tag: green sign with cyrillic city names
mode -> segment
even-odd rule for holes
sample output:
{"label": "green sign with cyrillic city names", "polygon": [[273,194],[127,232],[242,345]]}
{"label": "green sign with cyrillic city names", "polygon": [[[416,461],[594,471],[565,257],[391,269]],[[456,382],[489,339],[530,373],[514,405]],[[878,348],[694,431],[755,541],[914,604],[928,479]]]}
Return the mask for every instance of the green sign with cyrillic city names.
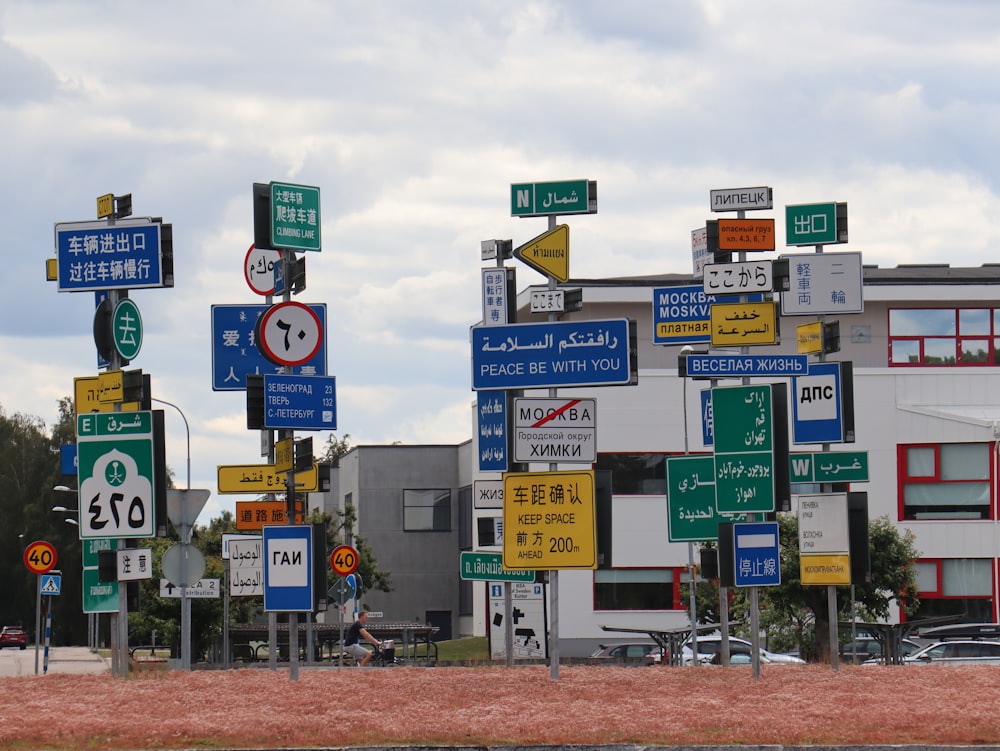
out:
{"label": "green sign with cyrillic city names", "polygon": [[321,251],[320,191],[319,187],[271,182],[271,244],[273,248],[308,251]]}
{"label": "green sign with cyrillic city names", "polygon": [[789,454],[791,483],[824,483],[869,482],[869,463],[867,451],[850,451],[848,452],[818,452]]}
{"label": "green sign with cyrillic city names", "polygon": [[511,184],[511,215],[517,217],[545,216],[590,213],[596,213],[596,199],[592,210],[589,201],[589,181],[585,179],[555,182]]}

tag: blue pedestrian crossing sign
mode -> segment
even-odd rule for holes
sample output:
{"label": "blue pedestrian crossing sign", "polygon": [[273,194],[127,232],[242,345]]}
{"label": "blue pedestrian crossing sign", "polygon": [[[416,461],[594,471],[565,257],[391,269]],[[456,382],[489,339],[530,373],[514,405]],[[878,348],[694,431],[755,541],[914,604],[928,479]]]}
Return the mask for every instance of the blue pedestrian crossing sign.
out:
{"label": "blue pedestrian crossing sign", "polygon": [[40,587],[42,595],[59,595],[61,591],[61,574],[48,573],[41,576]]}
{"label": "blue pedestrian crossing sign", "polygon": [[739,587],[762,586],[773,586],[780,585],[780,568],[778,522],[753,522],[751,523],[734,523],[733,529],[734,564],[735,568],[735,585]]}

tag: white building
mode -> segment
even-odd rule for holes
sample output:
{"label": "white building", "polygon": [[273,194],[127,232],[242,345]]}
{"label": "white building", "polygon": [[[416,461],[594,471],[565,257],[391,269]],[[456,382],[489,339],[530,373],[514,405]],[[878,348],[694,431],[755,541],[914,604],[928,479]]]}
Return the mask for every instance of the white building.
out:
{"label": "white building", "polygon": [[[864,267],[864,312],[833,317],[840,322],[840,351],[826,358],[853,362],[856,443],[828,448],[869,452],[870,482],[851,484],[851,490],[867,491],[870,518],[884,516],[916,534],[921,617],[961,613],[967,621],[998,621],[999,542],[996,459],[1000,432],[1000,266],[957,268],[939,266]],[[712,451],[704,442],[700,393],[710,382],[677,378],[679,346],[654,345],[653,289],[702,284],[701,280],[683,274],[620,279],[572,280],[561,287],[583,289],[583,310],[562,315],[561,320],[630,318],[638,323],[638,385],[559,389],[558,396],[597,398],[597,469],[613,469],[613,536],[610,569],[560,571],[559,575],[559,631],[561,655],[583,655],[608,637],[601,624],[641,628],[679,628],[689,624],[688,604],[680,599],[680,582],[687,574],[688,544],[668,542],[663,455],[684,453],[686,440],[691,453]],[[752,354],[797,353],[796,326],[818,319],[814,316],[782,316],[780,345],[747,347]],[[485,634],[487,611],[484,585],[476,583],[472,622],[463,624],[462,633]],[[501,515],[499,509],[474,508],[472,531],[493,528],[487,519]],[[519,295],[519,322],[546,320],[528,312],[530,289]],[[791,445],[791,451],[820,451],[822,445]],[[477,471],[476,479],[498,479],[500,474]],[[753,378],[751,382],[774,382],[781,378]],[[739,379],[720,381],[720,385],[739,385]],[[526,395],[547,396],[547,388]],[[560,469],[580,469],[581,465],[560,465]]]}

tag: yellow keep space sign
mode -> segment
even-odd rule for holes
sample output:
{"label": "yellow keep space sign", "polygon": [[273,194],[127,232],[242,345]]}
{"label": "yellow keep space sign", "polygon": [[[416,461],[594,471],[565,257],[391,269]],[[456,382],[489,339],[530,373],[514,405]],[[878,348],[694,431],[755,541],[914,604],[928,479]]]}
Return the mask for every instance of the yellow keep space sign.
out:
{"label": "yellow keep space sign", "polygon": [[711,345],[716,346],[732,346],[774,344],[778,342],[778,329],[777,302],[715,303],[710,306],[710,325]]}
{"label": "yellow keep space sign", "polygon": [[802,585],[851,585],[850,560],[849,553],[841,554],[800,554],[800,577]]}
{"label": "yellow keep space sign", "polygon": [[[287,472],[277,470],[274,465],[217,465],[217,493],[222,494],[248,494],[285,492],[287,483]],[[311,468],[295,474],[295,491],[314,492],[319,490],[319,477],[318,466],[314,464]]]}
{"label": "yellow keep space sign", "polygon": [[584,471],[516,473],[504,473],[503,530],[503,568],[514,570],[532,569],[547,570],[570,569],[597,569],[595,493],[594,470]]}

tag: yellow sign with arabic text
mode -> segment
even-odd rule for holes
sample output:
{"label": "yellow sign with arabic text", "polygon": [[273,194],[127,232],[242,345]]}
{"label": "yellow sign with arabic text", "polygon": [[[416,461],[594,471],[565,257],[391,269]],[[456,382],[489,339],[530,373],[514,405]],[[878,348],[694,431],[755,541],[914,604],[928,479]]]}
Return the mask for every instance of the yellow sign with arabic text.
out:
{"label": "yellow sign with arabic text", "polygon": [[[217,493],[222,494],[249,494],[285,492],[287,484],[287,473],[278,471],[274,465],[217,465]],[[318,467],[314,464],[311,468],[295,474],[295,491],[314,492],[319,490],[319,476]]]}
{"label": "yellow sign with arabic text", "polygon": [[[122,399],[121,371],[113,371],[118,374],[117,385],[117,399],[109,398],[113,393],[115,386],[115,380],[113,376],[107,382],[103,379],[110,374],[103,374],[98,376],[74,378],[74,405],[76,413],[103,412],[110,412],[115,411],[115,404]],[[138,402],[121,403],[121,411],[138,411],[140,406]]]}
{"label": "yellow sign with arabic text", "polygon": [[714,303],[710,307],[710,323],[711,345],[716,346],[734,346],[775,344],[779,342],[777,303],[773,302]]}
{"label": "yellow sign with arabic text", "polygon": [[287,438],[275,442],[275,471],[280,472],[286,472],[291,470],[293,466],[294,438]]}
{"label": "yellow sign with arabic text", "polygon": [[821,320],[797,326],[797,352],[800,354],[816,354],[823,352],[823,323]]}

